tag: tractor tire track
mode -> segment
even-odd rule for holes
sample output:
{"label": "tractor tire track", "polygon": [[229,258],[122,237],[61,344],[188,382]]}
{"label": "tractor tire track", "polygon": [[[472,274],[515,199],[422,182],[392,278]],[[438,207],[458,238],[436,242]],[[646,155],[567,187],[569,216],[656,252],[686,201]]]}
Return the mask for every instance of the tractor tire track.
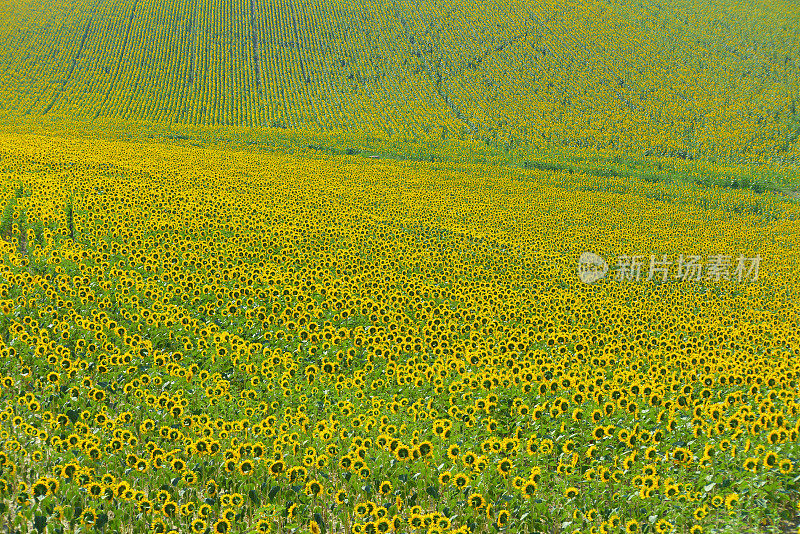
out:
{"label": "tractor tire track", "polygon": [[[531,12],[537,25],[542,33],[548,33],[556,40],[563,45],[565,49],[570,50],[575,47],[570,47],[565,44],[561,37],[551,30],[549,26],[541,21],[537,13],[532,10]],[[638,106],[634,106],[628,99],[617,90],[613,83],[608,83],[608,81],[601,78],[601,83],[611,89],[619,100],[632,112],[636,112]],[[590,59],[594,55],[578,40],[578,46],[582,48]],[[604,63],[600,62],[603,68],[610,73],[613,78],[617,77]],[[557,57],[562,55],[551,49],[551,53]],[[573,50],[572,55],[575,55]]]}
{"label": "tractor tire track", "polygon": [[97,5],[96,2],[91,10],[87,24],[82,35],[78,51],[72,60],[70,68],[65,78],[62,79],[60,86],[59,92],[54,96],[52,100],[44,110],[42,114],[47,114],[52,108],[59,97],[63,94],[66,84],[71,80],[78,58],[80,58],[84,50],[86,40],[91,28]]}
{"label": "tractor tire track", "polygon": [[301,70],[302,79],[304,83],[309,83],[310,79],[307,74],[303,57],[303,53],[304,49],[301,45],[298,29],[297,12],[294,1],[290,1],[289,4],[291,11],[292,22],[295,45],[295,49],[297,50],[298,58]]}
{"label": "tractor tire track", "polygon": [[257,92],[259,97],[263,99],[262,78],[260,59],[261,54],[256,21],[256,7],[255,0],[250,0],[250,16],[251,38],[253,53],[252,52],[256,82]]}
{"label": "tractor tire track", "polygon": [[450,100],[449,96],[441,87],[441,73],[437,71],[435,75],[426,57],[420,49],[417,42],[411,34],[408,23],[397,11],[395,14],[401,23],[404,33],[406,41],[411,45],[414,55],[422,60],[424,73],[434,87],[436,92],[439,97],[445,104],[458,121],[463,123],[470,131],[474,135],[478,130],[477,126],[464,116],[455,104]]}
{"label": "tractor tire track", "polygon": [[194,74],[196,63],[196,47],[193,46],[194,42],[194,38],[196,30],[195,17],[197,9],[197,0],[193,1],[193,7],[190,11],[188,23],[188,37],[187,41],[189,62],[187,77],[187,83],[189,87],[192,87],[194,83]]}

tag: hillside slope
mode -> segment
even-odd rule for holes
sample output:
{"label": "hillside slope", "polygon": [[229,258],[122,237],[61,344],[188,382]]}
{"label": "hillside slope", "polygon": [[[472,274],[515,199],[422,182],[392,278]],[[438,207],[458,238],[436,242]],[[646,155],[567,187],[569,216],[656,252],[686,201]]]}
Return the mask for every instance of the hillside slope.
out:
{"label": "hillside slope", "polygon": [[792,2],[721,1],[708,6],[696,0],[591,1],[549,0],[538,2],[507,0],[454,3],[441,0],[364,0],[356,3],[325,0],[12,0],[0,8],[0,110],[9,116],[61,116],[83,119],[104,117],[166,123],[345,130],[440,139],[471,137],[509,147],[548,144],[702,157],[796,160],[798,153],[800,82],[800,9]]}

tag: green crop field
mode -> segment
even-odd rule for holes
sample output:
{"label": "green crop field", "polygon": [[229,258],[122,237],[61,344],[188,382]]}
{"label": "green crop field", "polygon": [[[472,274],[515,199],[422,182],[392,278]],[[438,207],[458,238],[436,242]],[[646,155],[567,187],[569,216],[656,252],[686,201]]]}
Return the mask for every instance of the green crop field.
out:
{"label": "green crop field", "polygon": [[7,0],[2,7],[0,65],[1,109],[15,117],[62,116],[92,119],[104,117],[165,123],[339,130],[440,139],[472,138],[511,147],[547,145],[645,151],[667,155],[796,160],[800,115],[797,110],[800,73],[797,56],[800,9],[795,2],[720,2],[709,5],[694,1],[485,1],[457,4],[435,0],[334,2],[328,0],[280,1],[232,0]]}

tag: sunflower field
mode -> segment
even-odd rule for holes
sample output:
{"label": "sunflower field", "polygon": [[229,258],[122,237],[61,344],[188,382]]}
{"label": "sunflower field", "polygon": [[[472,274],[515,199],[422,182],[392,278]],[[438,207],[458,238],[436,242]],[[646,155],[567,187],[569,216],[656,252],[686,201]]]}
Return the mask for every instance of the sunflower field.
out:
{"label": "sunflower field", "polygon": [[800,9],[796,1],[604,0],[483,0],[457,3],[442,0],[4,0],[0,6],[0,117],[71,117],[89,121],[106,118],[186,125],[293,128],[346,131],[434,140],[475,138],[486,145],[508,148],[554,146],[628,151],[681,157],[796,162],[800,156],[800,56]]}
{"label": "sunflower field", "polygon": [[[768,193],[483,164],[377,160],[354,155],[295,155],[138,142],[4,133],[0,138],[0,522],[4,532],[43,533],[447,533],[770,532],[796,524],[800,494],[799,311],[800,205],[796,199]],[[759,275],[629,280],[609,277],[594,284],[581,283],[576,271],[579,254],[590,249],[605,258],[638,254],[760,257]]]}

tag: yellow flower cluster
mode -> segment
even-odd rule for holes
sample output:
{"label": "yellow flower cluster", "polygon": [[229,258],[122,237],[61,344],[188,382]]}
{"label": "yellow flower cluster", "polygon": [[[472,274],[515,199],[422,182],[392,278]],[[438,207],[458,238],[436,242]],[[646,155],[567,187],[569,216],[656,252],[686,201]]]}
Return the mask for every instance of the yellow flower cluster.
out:
{"label": "yellow flower cluster", "polygon": [[[800,262],[800,211],[796,202],[773,195],[675,184],[609,180],[584,175],[473,165],[280,155],[94,140],[7,135],[0,137],[0,198],[6,207],[0,252],[0,503],[15,529],[84,527],[85,531],[226,532],[396,532],[545,531],[556,525],[581,532],[698,532],[724,523],[749,529],[796,503],[800,377],[796,270]],[[633,252],[761,255],[758,281],[580,282],[576,259],[587,249],[606,257]]]}

